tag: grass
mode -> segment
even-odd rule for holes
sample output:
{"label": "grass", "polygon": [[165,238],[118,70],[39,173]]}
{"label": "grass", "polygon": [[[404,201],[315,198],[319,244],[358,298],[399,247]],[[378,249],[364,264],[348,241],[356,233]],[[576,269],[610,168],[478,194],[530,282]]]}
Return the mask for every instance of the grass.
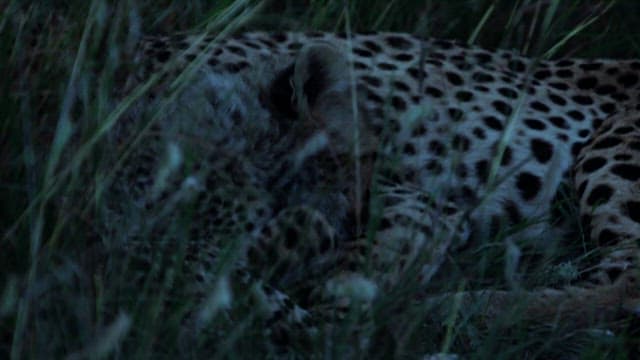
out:
{"label": "grass", "polygon": [[[4,254],[0,261],[0,358],[129,358],[190,357],[253,358],[277,355],[260,329],[247,292],[236,294],[234,308],[226,316],[216,312],[196,337],[184,339],[179,320],[193,304],[193,300],[170,293],[185,278],[180,265],[187,251],[180,247],[169,257],[154,258],[155,267],[137,269],[136,259],[123,256],[121,261],[105,260],[97,248],[126,241],[126,234],[105,210],[104,190],[113,172],[114,150],[107,133],[138,95],[121,96],[118,90],[129,64],[122,62],[142,33],[167,33],[190,30],[260,29],[325,30],[392,30],[460,40],[493,48],[512,48],[532,56],[636,57],[639,37],[632,30],[638,22],[640,5],[627,1],[453,1],[377,0],[271,1],[137,1],[8,1],[0,5],[0,68],[2,72],[0,106],[0,248]],[[482,323],[483,307],[465,308],[458,302],[447,303],[443,317],[432,316],[436,310],[407,300],[410,284],[386,295],[370,313],[374,325],[366,328],[375,344],[369,353],[359,354],[351,342],[348,320],[343,327],[321,331],[322,335],[308,343],[303,337],[293,350],[299,357],[342,357],[350,350],[355,357],[413,357],[441,351],[465,354],[472,358],[565,358],[570,355],[582,358],[623,358],[637,354],[637,334],[633,328],[611,335],[592,329],[572,331],[536,324]],[[483,247],[463,254],[434,286],[443,292],[475,288],[467,280],[471,273],[479,284],[497,288],[504,287],[505,250],[499,238]],[[572,255],[586,253],[580,246],[568,244],[544,252],[518,243],[528,257],[544,260],[530,265],[524,285],[555,284],[571,280]],[[217,284],[211,300],[214,307],[224,303],[225,284]],[[132,279],[139,269],[149,274],[140,288]],[[395,342],[388,335],[399,327],[405,329]],[[555,273],[550,265],[564,263],[569,264]],[[213,273],[223,274],[228,270],[222,265]],[[135,226],[137,220],[132,216],[129,225]],[[392,312],[402,306],[402,314]]]}

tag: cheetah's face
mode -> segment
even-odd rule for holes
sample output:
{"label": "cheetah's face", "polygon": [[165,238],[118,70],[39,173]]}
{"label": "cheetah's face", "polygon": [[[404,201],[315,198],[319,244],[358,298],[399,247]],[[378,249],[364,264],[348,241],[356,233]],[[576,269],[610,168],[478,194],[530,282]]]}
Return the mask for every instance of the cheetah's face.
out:
{"label": "cheetah's face", "polygon": [[[177,90],[175,95],[162,91],[152,100],[147,100],[136,106],[130,118],[151,121],[151,129],[138,146],[138,155],[131,159],[128,184],[135,183],[139,188],[129,190],[141,205],[151,207],[166,203],[177,189],[189,188],[203,218],[221,218],[218,213],[225,213],[225,226],[208,223],[206,227],[212,232],[245,231],[259,228],[280,209],[300,205],[309,205],[327,216],[330,223],[338,229],[348,211],[350,191],[340,184],[347,183],[336,179],[350,176],[337,169],[348,168],[340,161],[350,161],[356,121],[351,96],[353,90],[345,54],[329,45],[320,43],[303,48],[295,57],[285,56],[243,73],[217,72],[211,69],[198,70],[182,89]],[[237,202],[246,193],[252,193],[261,200],[249,199],[246,205]],[[238,227],[226,222],[237,218]],[[224,197],[232,197],[233,201],[224,201]]]}

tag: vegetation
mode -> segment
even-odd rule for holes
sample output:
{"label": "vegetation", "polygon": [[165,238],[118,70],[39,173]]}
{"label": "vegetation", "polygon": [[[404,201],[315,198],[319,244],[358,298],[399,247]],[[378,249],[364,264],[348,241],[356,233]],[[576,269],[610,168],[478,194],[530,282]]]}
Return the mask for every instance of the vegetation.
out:
{"label": "vegetation", "polygon": [[[125,60],[141,34],[258,29],[324,30],[333,31],[391,30],[444,38],[453,38],[491,48],[511,48],[532,56],[637,57],[640,37],[633,31],[640,18],[640,4],[631,1],[531,0],[469,0],[465,1],[409,0],[288,0],[265,2],[245,0],[207,0],[39,1],[8,0],[0,3],[0,94],[0,263],[0,358],[135,358],[184,357],[259,358],[276,355],[247,306],[239,306],[235,316],[217,316],[193,343],[181,343],[180,318],[191,300],[172,297],[150,285],[136,289],[130,282],[129,261],[109,270],[98,248],[123,236],[104,212],[104,190],[115,172],[108,165],[114,149],[105,136],[134,98],[118,96],[129,66]],[[607,327],[573,330],[547,324],[517,323],[518,314],[493,324],[482,323],[482,308],[461,308],[454,302],[443,318],[429,316],[432,309],[405,301],[401,290],[387,294],[380,304],[406,304],[403,314],[392,320],[394,306],[378,306],[373,312],[374,326],[368,329],[373,344],[369,353],[359,354],[339,329],[318,341],[293,348],[298,357],[343,357],[346,353],[364,358],[403,356],[409,358],[440,352],[458,353],[473,358],[623,358],[637,356],[638,330],[632,324],[618,324],[614,333]],[[497,246],[486,251],[461,254],[458,267],[448,269],[447,276],[433,285],[444,291],[455,291],[468,286],[465,274],[475,274],[482,284],[501,289],[504,285],[505,248]],[[574,265],[586,257],[582,243],[572,243],[545,252],[542,264],[532,266],[522,286],[552,285],[571,280]],[[174,270],[179,283],[181,270],[170,266],[153,270],[161,280]],[[405,329],[402,339],[391,342],[389,334],[400,323]],[[114,232],[95,232],[107,228]]]}

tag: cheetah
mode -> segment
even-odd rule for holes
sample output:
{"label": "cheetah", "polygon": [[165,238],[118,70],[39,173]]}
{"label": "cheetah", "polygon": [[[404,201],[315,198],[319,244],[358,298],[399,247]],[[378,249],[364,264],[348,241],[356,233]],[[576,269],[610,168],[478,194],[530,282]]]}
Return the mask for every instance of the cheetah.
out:
{"label": "cheetah", "polygon": [[[156,233],[163,233],[182,203],[191,206],[194,219],[185,235],[189,244],[206,243],[209,265],[193,260],[200,280],[217,278],[207,268],[219,268],[219,252],[234,249],[233,265],[224,264],[222,273],[248,268],[245,278],[260,279],[278,294],[270,316],[303,318],[329,303],[353,303],[347,283],[357,277],[370,289],[361,301],[373,301],[375,294],[409,278],[422,290],[436,274],[451,253],[498,235],[507,248],[524,238],[534,238],[542,248],[570,234],[574,226],[558,216],[555,205],[567,186],[577,189],[579,214],[591,241],[599,245],[602,257],[585,286],[531,292],[533,317],[545,312],[550,319],[568,302],[584,308],[591,304],[606,313],[616,313],[620,306],[636,312],[640,199],[640,119],[634,113],[640,93],[640,60],[531,59],[507,50],[488,51],[477,47],[397,33],[362,33],[358,34],[249,32],[222,38],[209,35],[185,35],[143,38],[135,61],[141,65],[129,85],[155,81],[151,92],[114,131],[120,144],[148,117],[148,140],[134,151],[115,186],[145,212],[160,212],[165,220],[148,226]],[[182,161],[160,161],[169,143]],[[498,304],[509,300],[509,291],[490,293]],[[190,76],[181,90],[172,80]],[[283,315],[279,305],[286,303],[294,315]],[[163,108],[154,105],[166,97],[172,100]],[[580,311],[571,307],[573,319],[581,319]]]}

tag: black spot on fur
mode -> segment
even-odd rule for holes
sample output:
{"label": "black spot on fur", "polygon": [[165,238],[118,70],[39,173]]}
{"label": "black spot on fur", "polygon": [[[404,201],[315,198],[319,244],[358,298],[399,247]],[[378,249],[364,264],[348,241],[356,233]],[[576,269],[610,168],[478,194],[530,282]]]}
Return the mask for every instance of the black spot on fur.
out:
{"label": "black spot on fur", "polygon": [[354,68],[357,70],[364,70],[369,69],[369,66],[367,64],[357,61],[355,61],[354,64]]}
{"label": "black spot on fur", "polygon": [[483,72],[477,72],[472,75],[472,79],[477,82],[492,82],[496,79],[491,75]]}
{"label": "black spot on fur", "polygon": [[353,49],[353,53],[361,57],[363,57],[368,58],[373,57],[373,53],[370,51],[365,49],[355,48]]}
{"label": "black spot on fur", "polygon": [[556,72],[556,76],[560,77],[561,78],[569,78],[573,77],[573,71],[572,71],[569,69],[561,69],[557,71]]}
{"label": "black spot on fur", "polygon": [[397,66],[395,64],[389,63],[378,63],[377,66],[380,69],[386,71],[392,71],[397,70]]}
{"label": "black spot on fur", "polygon": [[548,106],[541,102],[537,101],[533,101],[531,104],[531,107],[535,110],[547,113],[548,111],[549,113],[550,109]]}
{"label": "black spot on fur", "polygon": [[407,73],[413,78],[419,81],[423,81],[427,76],[426,72],[425,71],[414,67],[411,67],[407,69]]}
{"label": "black spot on fur", "polygon": [[512,112],[512,107],[503,101],[497,100],[492,101],[492,106],[500,113],[506,116],[509,116]]}
{"label": "black spot on fur", "polygon": [[594,149],[604,149],[613,147],[621,143],[623,141],[616,137],[607,137],[605,138],[600,140],[594,143],[593,148]]}
{"label": "black spot on fur", "polygon": [[232,53],[241,56],[246,56],[246,52],[243,48],[236,46],[232,45],[230,45],[226,47],[227,50]]}
{"label": "black spot on fur", "polygon": [[441,156],[445,154],[446,152],[446,148],[441,142],[434,140],[433,140],[429,142],[428,146],[428,150],[433,154],[437,156]]}
{"label": "black spot on fur", "polygon": [[436,98],[439,98],[443,96],[443,92],[440,90],[434,87],[429,87],[429,86],[425,88],[425,94],[429,95]]}
{"label": "black spot on fur", "polygon": [[477,127],[475,128],[474,128],[472,132],[475,137],[479,139],[486,139],[486,134],[484,130],[481,128]]}
{"label": "black spot on fur", "polygon": [[367,99],[371,101],[379,104],[383,104],[384,103],[384,99],[372,91],[368,91],[367,94]]}
{"label": "black spot on fur", "polygon": [[604,112],[604,113],[611,114],[615,112],[616,110],[616,104],[614,103],[607,103],[600,105],[600,110]]}
{"label": "black spot on fur", "polygon": [[442,165],[436,160],[429,160],[426,165],[426,169],[432,173],[437,175],[442,173],[443,171],[444,170]]}
{"label": "black spot on fur", "polygon": [[640,180],[640,166],[636,165],[628,164],[617,164],[612,167],[611,170],[612,173],[626,180],[632,181],[636,181]]}
{"label": "black spot on fur", "polygon": [[615,134],[622,135],[631,133],[635,131],[634,127],[630,126],[623,126],[615,129],[614,132]]}
{"label": "black spot on fur", "polygon": [[609,247],[613,246],[617,244],[619,240],[618,241],[619,236],[614,232],[609,229],[603,229],[600,233],[598,237],[598,244],[601,246],[605,247]]}
{"label": "black spot on fur", "polygon": [[591,133],[592,132],[588,129],[583,129],[579,131],[578,134],[579,137],[584,138],[588,137]]}
{"label": "black spot on fur", "polygon": [[608,202],[615,191],[610,186],[603,184],[601,184],[594,187],[591,191],[586,200],[587,205],[593,206]]}
{"label": "black spot on fur", "polygon": [[582,166],[582,170],[587,173],[591,173],[596,171],[598,170],[605,165],[606,165],[607,161],[605,158],[601,157],[595,157],[590,159],[583,162]]}
{"label": "black spot on fur", "polygon": [[379,53],[382,52],[382,47],[380,46],[376,43],[372,41],[368,40],[363,43],[363,45],[375,53]]}
{"label": "black spot on fur", "polygon": [[378,78],[372,76],[366,75],[365,75],[361,77],[362,80],[369,85],[376,87],[382,86],[381,85],[381,80]]}
{"label": "black spot on fur", "polygon": [[401,97],[397,96],[393,96],[391,99],[391,105],[397,110],[402,111],[406,110],[407,106],[406,102]]}
{"label": "black spot on fur", "polygon": [[582,121],[585,119],[585,115],[579,111],[575,110],[572,110],[566,113],[566,114],[574,120],[578,121]]}
{"label": "black spot on fur", "polygon": [[499,119],[498,119],[494,116],[484,116],[482,120],[488,127],[494,130],[500,131],[504,129],[503,125]]}
{"label": "black spot on fur", "polygon": [[553,75],[552,74],[550,70],[544,69],[545,70],[540,70],[535,72],[533,77],[539,80],[544,80],[548,78]]}
{"label": "black spot on fur", "polygon": [[249,67],[250,65],[248,62],[244,61],[239,61],[241,62],[233,63],[229,63],[225,64],[225,68],[228,72],[233,73],[237,73]]}
{"label": "black spot on fur", "polygon": [[420,124],[414,128],[412,132],[412,136],[415,137],[420,137],[426,134],[427,132],[426,127],[422,124]]}
{"label": "black spot on fur", "polygon": [[489,171],[489,165],[488,161],[484,160],[480,160],[475,163],[475,169],[476,175],[478,179],[481,183],[486,183],[488,179]]}
{"label": "black spot on fur", "polygon": [[466,137],[462,135],[458,134],[457,134],[453,137],[452,142],[452,148],[458,151],[465,152],[469,150],[470,146],[470,140]]}
{"label": "black spot on fur", "polygon": [[510,165],[513,157],[511,148],[508,146],[506,147],[505,147],[500,163],[501,166],[506,166]]}
{"label": "black spot on fur", "polygon": [[617,90],[615,86],[607,84],[603,85],[601,85],[595,88],[595,93],[599,95],[608,95],[616,92],[616,90]]}
{"label": "black spot on fur", "polygon": [[530,143],[530,147],[533,154],[537,161],[544,164],[548,162],[551,158],[553,154],[553,145],[546,141],[542,139],[532,139]]}
{"label": "black spot on fur", "polygon": [[568,129],[569,127],[565,119],[559,116],[552,116],[547,119],[553,124],[553,125],[561,129]]}
{"label": "black spot on fur", "polygon": [[410,89],[409,85],[405,84],[404,82],[398,81],[394,81],[393,84],[394,88],[397,90],[404,92],[409,92],[410,90]]}
{"label": "black spot on fur", "polygon": [[462,102],[467,102],[472,100],[473,98],[473,94],[470,92],[465,90],[461,90],[461,91],[456,92],[455,96],[457,100],[461,101]]}
{"label": "black spot on fur", "polygon": [[541,180],[539,177],[528,172],[522,172],[517,176],[516,185],[519,191],[522,198],[526,201],[533,200],[539,192],[541,188],[542,184]]}
{"label": "black spot on fur", "polygon": [[546,125],[542,122],[536,119],[525,119],[524,121],[525,125],[531,129],[536,130],[542,130],[546,129]]}
{"label": "black spot on fur", "polygon": [[624,204],[624,208],[623,212],[633,221],[637,223],[640,223],[640,202],[638,201],[628,201]]}
{"label": "black spot on fur", "polygon": [[585,77],[578,80],[577,83],[578,88],[585,90],[589,90],[595,88],[593,87],[597,86],[598,82],[597,78],[593,76],[587,76],[589,77]]}
{"label": "black spot on fur", "polygon": [[556,89],[565,91],[569,89],[569,87],[566,83],[560,82],[552,82],[548,85]]}
{"label": "black spot on fur", "polygon": [[551,93],[549,93],[549,99],[555,104],[561,106],[563,106],[567,104],[567,101],[562,97],[558,95]]}
{"label": "black spot on fur", "polygon": [[498,90],[498,91],[501,95],[511,99],[515,99],[518,97],[518,93],[514,90],[510,88],[506,87],[500,87]]}
{"label": "black spot on fur", "polygon": [[413,60],[413,55],[405,53],[404,53],[394,56],[394,59],[398,61],[407,62]]}
{"label": "black spot on fur", "polygon": [[618,83],[627,88],[631,87],[637,84],[638,82],[638,77],[636,74],[632,73],[625,73],[617,78]]}
{"label": "black spot on fur", "polygon": [[585,142],[576,142],[572,144],[571,148],[571,152],[572,156],[577,157],[580,152],[583,148],[585,144]]}
{"label": "black spot on fur", "polygon": [[627,101],[631,98],[625,93],[619,92],[621,93],[615,93],[610,95],[613,99],[618,101],[621,102]]}
{"label": "black spot on fur", "polygon": [[461,109],[455,108],[449,108],[448,111],[450,117],[452,121],[461,121],[463,118],[464,114]]}
{"label": "black spot on fur", "polygon": [[463,85],[464,83],[463,79],[458,74],[451,72],[446,72],[446,74],[445,74],[448,80],[452,85],[457,86]]}
{"label": "black spot on fur", "polygon": [[403,153],[409,155],[414,155],[416,154],[416,150],[415,146],[411,143],[406,143],[403,148]]}
{"label": "black spot on fur", "polygon": [[593,104],[593,100],[591,97],[582,95],[576,95],[571,97],[571,99],[575,102],[580,105],[589,105]]}
{"label": "black spot on fur", "polygon": [[632,155],[628,154],[617,154],[614,156],[614,160],[618,161],[622,161],[625,162],[630,160],[633,158]]}

